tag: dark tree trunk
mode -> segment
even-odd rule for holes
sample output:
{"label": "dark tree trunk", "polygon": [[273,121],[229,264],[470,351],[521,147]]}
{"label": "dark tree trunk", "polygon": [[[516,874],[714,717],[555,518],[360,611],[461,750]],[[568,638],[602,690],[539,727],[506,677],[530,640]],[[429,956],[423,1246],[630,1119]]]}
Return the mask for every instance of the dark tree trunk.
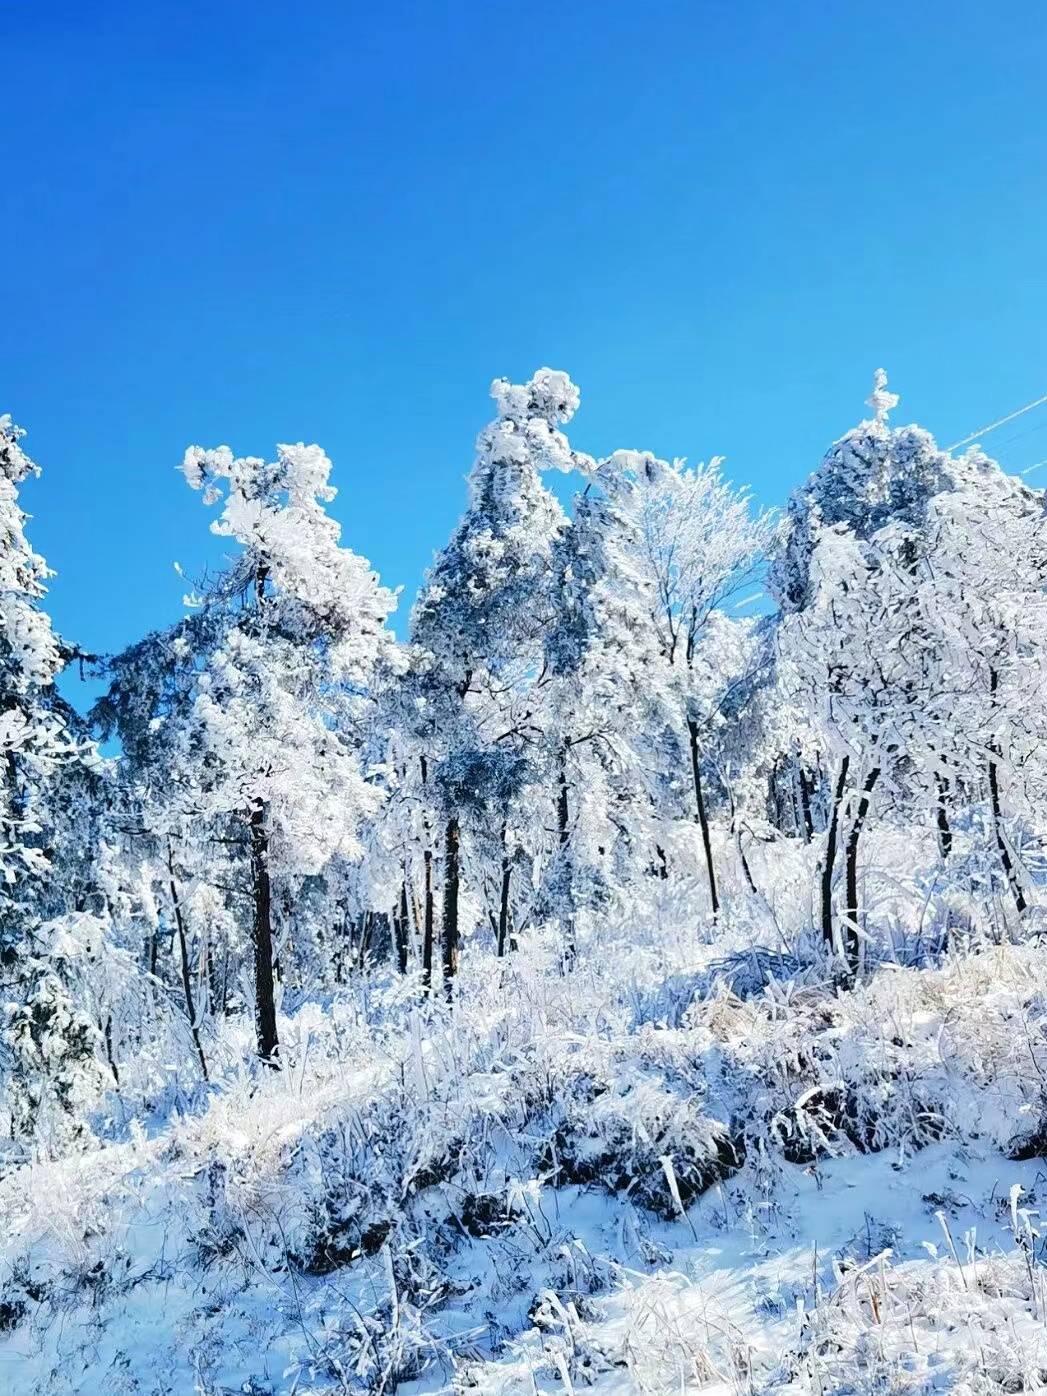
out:
{"label": "dark tree trunk", "polygon": [[409,917],[406,878],[402,883],[398,909],[394,912],[393,919],[394,936],[398,967],[400,974],[406,975],[408,967],[408,939]]}
{"label": "dark tree trunk", "polygon": [[278,1045],[274,987],[271,886],[269,866],[269,842],[265,822],[265,808],[257,803],[250,811],[251,863],[254,908],[253,940],[254,944],[256,1005],[255,1010],[258,1053],[263,1063],[275,1067]]}
{"label": "dark tree trunk", "polygon": [[149,936],[145,949],[147,973],[151,976],[156,976],[158,964],[160,927],[157,925]]}
{"label": "dark tree trunk", "polygon": [[706,862],[713,918],[718,917],[719,903],[709,828],[701,777],[697,722],[692,719],[687,721],[696,811],[696,818],[700,828]]}
{"label": "dark tree trunk", "polygon": [[431,850],[426,848],[423,854],[424,876],[424,916],[422,958],[423,982],[427,991],[430,987],[432,976],[434,937],[433,859]]}
{"label": "dark tree trunk", "polygon": [[563,909],[564,961],[567,965],[573,963],[576,950],[576,934],[572,901],[573,897],[569,821],[569,791],[567,773],[567,751],[562,749],[560,756],[557,803],[558,838],[561,861],[561,905]]}
{"label": "dark tree trunk", "polygon": [[941,775],[936,772],[935,777],[937,793],[936,814],[939,847],[942,859],[947,861],[951,853],[953,841],[952,833],[948,817],[947,805],[948,783]]}
{"label": "dark tree trunk", "polygon": [[803,764],[798,764],[798,775],[804,842],[809,845],[813,836],[813,825],[811,801],[811,791]]}
{"label": "dark tree trunk", "polygon": [[218,1016],[220,1000],[216,963],[212,946],[208,940],[205,951],[204,960],[204,984],[206,988],[207,1002],[212,1019]]}
{"label": "dark tree trunk", "polygon": [[506,952],[510,913],[510,898],[511,866],[507,844],[507,828],[503,822],[501,833],[502,854],[501,867],[501,880],[497,943],[497,955],[502,958]]}
{"label": "dark tree trunk", "polygon": [[1018,912],[1023,915],[1027,908],[1027,903],[1014,866],[1004,829],[999,791],[998,771],[996,762],[991,756],[988,763],[988,777],[995,834],[1003,868]]}
{"label": "dark tree trunk", "polygon": [[443,901],[443,953],[444,991],[449,1002],[453,995],[453,981],[458,969],[459,951],[459,888],[460,832],[458,820],[453,815],[447,819],[445,831],[445,855]]}
{"label": "dark tree trunk", "polygon": [[735,843],[739,858],[747,883],[754,894],[760,895],[741,841],[741,831],[736,828],[734,832]]}
{"label": "dark tree trunk", "polygon": [[201,1041],[193,996],[186,935],[184,921],[174,872],[173,855],[170,839],[167,840],[167,864],[169,876],[169,889],[179,945],[181,975],[187,1015],[193,1040],[198,1056],[204,1080],[209,1081],[209,1075]]}
{"label": "dark tree trunk", "polygon": [[[428,813],[423,813],[423,823],[425,832],[426,846],[423,853],[424,877],[424,910],[422,959],[423,985],[427,992],[431,990],[434,947],[434,925],[435,917],[433,879],[433,855],[429,844],[431,840],[431,829]],[[420,770],[423,792],[427,792],[428,782],[428,760],[423,754],[420,758]]]}
{"label": "dark tree trunk", "polygon": [[347,939],[351,936],[349,913],[342,904],[339,905],[342,912],[341,927],[335,941],[332,959],[335,983],[339,985],[343,984],[345,948]]}
{"label": "dark tree trunk", "polygon": [[849,756],[843,756],[839,771],[827,830],[825,850],[821,881],[821,919],[823,939],[827,948],[831,950],[833,943],[832,888],[839,826],[839,815],[849,767]]}
{"label": "dark tree trunk", "polygon": [[1019,914],[1023,914],[1027,908],[1027,903],[1019,880],[1017,876],[1004,829],[999,791],[998,772],[996,761],[990,757],[988,764],[988,777],[995,834],[1004,872]]}
{"label": "dark tree trunk", "polygon": [[369,911],[362,911],[358,917],[357,969],[363,969],[370,946],[374,928],[374,914]]}
{"label": "dark tree trunk", "polygon": [[[988,775],[994,830],[1004,872],[1019,914],[1024,914],[1027,908],[1027,904],[1008,844],[1003,821],[999,789],[998,767],[995,758],[999,753],[997,748],[990,743],[990,755],[988,763]],[[990,672],[990,693],[995,696],[998,686],[998,674],[993,668]]]}
{"label": "dark tree trunk", "polygon": [[848,963],[853,973],[857,971],[859,951],[858,858],[859,839],[870,807],[872,792],[880,773],[879,768],[873,768],[864,782],[855,817],[848,836],[845,859],[846,909],[847,921],[844,938]]}
{"label": "dark tree trunk", "polygon": [[[115,1085],[119,1088],[120,1082],[118,1069],[113,1050],[112,1027],[112,1015],[108,1014],[106,1020],[103,1032],[107,1061],[113,1077]],[[207,1080],[206,1068],[204,1074]]]}
{"label": "dark tree trunk", "polygon": [[777,779],[780,760],[776,759],[768,773],[767,794],[767,818],[779,831],[783,831],[783,822],[781,816],[780,802]]}

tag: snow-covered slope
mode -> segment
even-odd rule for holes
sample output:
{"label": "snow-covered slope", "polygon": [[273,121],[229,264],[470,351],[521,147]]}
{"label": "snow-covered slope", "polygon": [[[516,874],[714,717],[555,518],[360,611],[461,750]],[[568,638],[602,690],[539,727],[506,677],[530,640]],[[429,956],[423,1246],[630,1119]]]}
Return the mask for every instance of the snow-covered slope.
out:
{"label": "snow-covered slope", "polygon": [[732,951],[725,927],[715,942],[654,913],[644,928],[604,925],[569,976],[558,973],[556,947],[537,938],[504,963],[478,957],[463,973],[456,1010],[419,1004],[411,980],[377,982],[281,1022],[290,1067],[281,1072],[244,1067],[250,1044],[228,1039],[225,1077],[150,1129],[121,1121],[115,1095],[109,1142],[84,1153],[11,1171],[0,1182],[2,1281],[0,1390],[21,1393],[342,1392],[610,1392],[1033,1389],[1047,1374],[1047,1300],[1037,1232],[1047,1173],[1042,1163],[1046,952],[1037,945],[957,947],[936,966],[881,965],[862,985],[844,989],[772,949]]}

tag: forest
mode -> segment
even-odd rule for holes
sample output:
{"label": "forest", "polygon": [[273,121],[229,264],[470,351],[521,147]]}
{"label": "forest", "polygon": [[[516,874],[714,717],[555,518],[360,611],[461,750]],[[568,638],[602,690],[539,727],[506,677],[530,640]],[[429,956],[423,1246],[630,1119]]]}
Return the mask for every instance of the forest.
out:
{"label": "forest", "polygon": [[[338,473],[320,445],[278,444],[270,460],[190,445],[181,469],[226,557],[223,568],[189,581],[183,618],[110,655],[89,654],[50,623],[47,561],[34,551],[19,489],[36,471],[27,434],[0,416],[0,1389],[17,1393],[482,1393],[1020,1391],[1047,1384],[1047,1288],[1037,1207],[1047,1185],[1047,920],[1047,516],[1044,495],[972,445],[949,452],[917,425],[897,426],[898,400],[878,370],[864,420],[836,440],[780,511],[761,511],[716,458],[698,465],[629,448],[595,459],[568,439],[580,392],[566,373],[543,368],[524,384],[494,381],[458,525],[435,557],[400,637],[390,624],[399,597],[347,543],[329,511]],[[100,697],[75,707],[62,673],[91,677]]]}

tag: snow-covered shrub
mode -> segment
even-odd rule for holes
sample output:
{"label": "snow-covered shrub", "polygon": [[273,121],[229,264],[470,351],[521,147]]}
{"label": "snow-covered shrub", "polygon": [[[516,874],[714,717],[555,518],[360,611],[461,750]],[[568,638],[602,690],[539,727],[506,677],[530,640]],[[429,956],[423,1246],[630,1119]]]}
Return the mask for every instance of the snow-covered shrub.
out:
{"label": "snow-covered shrub", "polygon": [[927,1393],[947,1388],[967,1392],[1011,1392],[1042,1389],[1047,1360],[1043,1271],[1031,1268],[1023,1259],[1000,1256],[947,1259],[932,1266],[923,1263],[893,1264],[889,1251],[839,1273],[836,1288],[807,1315],[798,1343],[783,1355],[774,1386],[784,1392],[845,1390],[869,1395],[885,1392]]}
{"label": "snow-covered shrub", "polygon": [[739,1101],[745,1100],[748,1138],[764,1137],[792,1163],[835,1154],[894,1148],[910,1153],[945,1136],[984,1138],[1001,1148],[1020,1151],[1039,1135],[1045,1115],[1047,1001],[1038,983],[1046,958],[1040,948],[1002,946],[974,954],[956,954],[935,970],[884,966],[851,992],[841,993],[829,984],[783,990],[774,987],[744,1002],[731,995],[695,1000],[685,1021],[714,1033],[719,1039],[723,1074]]}
{"label": "snow-covered shrub", "polygon": [[742,1160],[742,1145],[732,1132],[722,1099],[710,1098],[708,1065],[716,1050],[707,1036],[649,1027],[615,1042],[595,1042],[562,1057],[557,1066],[554,1118],[558,1121],[547,1161],[555,1180],[600,1185],[629,1195],[664,1215],[672,1216],[717,1180],[737,1170]]}

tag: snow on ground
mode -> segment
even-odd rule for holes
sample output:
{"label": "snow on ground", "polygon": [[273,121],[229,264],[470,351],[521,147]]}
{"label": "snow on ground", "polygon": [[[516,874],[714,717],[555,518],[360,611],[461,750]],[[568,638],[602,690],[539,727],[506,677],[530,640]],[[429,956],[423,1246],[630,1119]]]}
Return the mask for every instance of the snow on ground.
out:
{"label": "snow on ground", "polygon": [[477,955],[464,967],[456,1009],[420,1005],[410,982],[376,981],[326,1005],[309,1003],[281,1023],[289,1066],[280,1074],[249,1066],[249,1043],[227,1042],[225,1078],[149,1128],[124,1121],[113,1101],[107,1140],[85,1153],[11,1171],[0,1180],[0,1392],[150,1396],[354,1392],[598,1393],[1031,1390],[1047,1383],[1047,1297],[1038,1231],[1047,1191],[1043,1146],[1047,952],[1036,944],[958,945],[935,966],[881,965],[854,988],[829,983],[817,964],[766,945],[741,951],[723,926],[714,941],[670,912],[584,940],[576,969],[561,976],[554,942],[537,934],[507,963]]}
{"label": "snow on ground", "polygon": [[[760,1203],[746,1186],[717,1188],[692,1210],[688,1222],[649,1228],[642,1244],[620,1208],[608,1203],[594,1229],[576,1227],[571,1201],[561,1198],[558,1219],[584,1270],[600,1256],[612,1280],[602,1296],[549,1294],[537,1310],[537,1322],[502,1358],[467,1371],[463,1384],[492,1393],[539,1390],[588,1389],[603,1393],[770,1389],[789,1391],[936,1387],[985,1376],[1022,1390],[1047,1376],[1046,1287],[1015,1238],[1009,1193],[1019,1186],[1018,1238],[1023,1237],[1029,1206],[1042,1199],[1047,1178],[1039,1164],[934,1146],[910,1169],[888,1155],[834,1161],[817,1168],[784,1167],[774,1199]],[[416,1391],[458,1391],[453,1385],[418,1383]]]}
{"label": "snow on ground", "polygon": [[[445,1273],[453,1296],[431,1323],[445,1355],[398,1389],[406,1393],[633,1392],[936,1389],[973,1381],[975,1389],[1032,1389],[1047,1378],[1047,1286],[1037,1260],[1035,1225],[1047,1186],[1043,1164],[948,1146],[931,1146],[910,1167],[889,1153],[778,1169],[773,1194],[762,1196],[752,1176],[715,1188],[678,1221],[661,1221],[596,1188],[534,1186],[525,1193],[515,1226],[492,1217],[491,1230],[460,1245]],[[206,1262],[188,1265],[157,1196],[108,1247],[105,1277],[92,1292],[94,1262],[79,1273],[80,1298],[10,1332],[0,1354],[3,1390],[11,1392],[331,1391],[355,1388],[351,1368],[339,1374],[336,1352],[380,1313],[389,1347],[399,1324],[416,1325],[420,1315],[397,1313],[397,1282],[385,1248],[341,1277],[272,1276],[249,1254],[235,1273]]]}

